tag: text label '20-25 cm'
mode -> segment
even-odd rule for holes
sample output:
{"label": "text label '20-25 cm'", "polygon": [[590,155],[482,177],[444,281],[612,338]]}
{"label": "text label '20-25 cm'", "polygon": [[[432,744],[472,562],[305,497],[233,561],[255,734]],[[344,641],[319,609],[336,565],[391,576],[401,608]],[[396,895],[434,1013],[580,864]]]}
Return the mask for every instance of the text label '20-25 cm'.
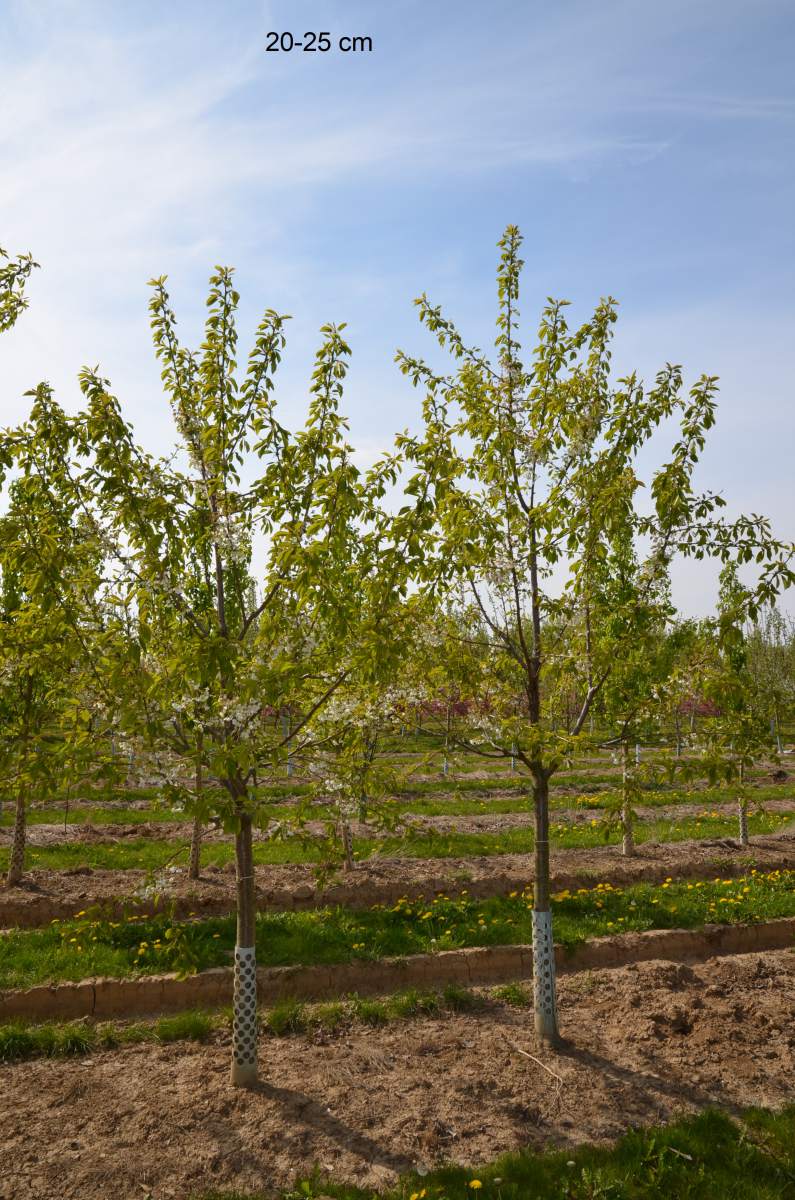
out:
{"label": "text label '20-25 cm'", "polygon": [[266,52],[289,52],[293,50],[301,50],[305,52],[327,52],[335,48],[345,53],[356,52],[368,52],[373,50],[372,37],[356,35],[340,35],[334,42],[329,32],[305,32],[299,41],[292,33],[271,31],[267,33]]}

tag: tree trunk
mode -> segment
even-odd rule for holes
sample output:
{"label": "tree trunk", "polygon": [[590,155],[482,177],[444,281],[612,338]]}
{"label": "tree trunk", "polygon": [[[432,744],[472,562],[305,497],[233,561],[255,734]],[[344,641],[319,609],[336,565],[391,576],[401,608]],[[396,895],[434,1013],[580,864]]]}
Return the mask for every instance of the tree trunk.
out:
{"label": "tree trunk", "polygon": [[[291,723],[289,713],[283,711],[281,720],[282,728],[282,735],[285,740],[289,739],[291,728]],[[293,774],[293,764],[288,741],[287,760],[286,769],[288,778],[291,778]]]}
{"label": "tree trunk", "polygon": [[344,855],[344,869],[349,872],[354,870],[355,865],[353,855],[352,842],[350,828],[347,818],[342,816],[340,822],[340,829]]}
{"label": "tree trunk", "polygon": [[251,814],[241,812],[236,837],[237,931],[235,951],[231,1080],[233,1087],[254,1087],[258,1077],[257,1058],[257,998],[255,932],[255,898]]}
{"label": "tree trunk", "polygon": [[27,784],[24,773],[27,769],[30,729],[30,722],[33,691],[33,676],[28,674],[25,687],[25,709],[21,764],[22,777],[19,782],[19,787],[16,800],[14,830],[12,847],[7,874],[7,884],[12,887],[21,881],[24,871],[24,863],[26,843],[26,796]]}
{"label": "tree trunk", "polygon": [[536,1036],[540,1043],[554,1047],[560,1044],[557,1013],[556,988],[556,972],[550,903],[549,876],[549,810],[548,779],[540,771],[534,780],[535,838],[534,856],[535,870],[534,897],[532,917],[534,1020]]}
{"label": "tree trunk", "polygon": [[744,786],[745,771],[742,763],[739,770],[740,778],[741,792],[738,802],[739,834],[740,843],[742,847],[747,847],[749,843],[747,803]]}
{"label": "tree trunk", "polygon": [[200,863],[202,840],[202,834],[203,824],[201,818],[197,814],[194,819],[192,828],[189,867],[189,878],[196,880],[200,878]]}
{"label": "tree trunk", "polygon": [[26,842],[26,812],[24,788],[21,788],[17,797],[15,809],[15,818],[12,848],[7,875],[7,885],[14,886],[21,882],[24,871],[24,862]]}
{"label": "tree trunk", "polygon": [[446,713],[446,723],[444,748],[443,769],[443,775],[445,778],[448,776],[449,764],[448,760],[450,735],[451,729],[451,713],[450,706],[448,703]]}
{"label": "tree trunk", "polygon": [[[189,879],[198,879],[200,875],[200,862],[202,839],[202,829],[203,825],[200,811],[197,810],[193,823],[190,852]],[[195,794],[197,805],[200,805],[203,785],[201,753],[202,747],[200,738],[197,747],[197,755],[195,773]]]}
{"label": "tree trunk", "polygon": [[621,816],[622,838],[622,854],[626,856],[633,856],[635,851],[632,810],[627,787],[628,768],[627,764],[628,758],[628,747],[625,741],[622,745],[622,803]]}

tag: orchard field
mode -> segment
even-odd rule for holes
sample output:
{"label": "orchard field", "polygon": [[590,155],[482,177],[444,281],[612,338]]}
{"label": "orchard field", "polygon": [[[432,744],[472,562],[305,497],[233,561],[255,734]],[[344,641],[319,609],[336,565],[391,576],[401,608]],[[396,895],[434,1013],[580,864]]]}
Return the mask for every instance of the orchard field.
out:
{"label": "orchard field", "polygon": [[[561,964],[559,1007],[568,1039],[560,1054],[540,1057],[527,1024],[533,1006],[526,959],[460,962],[461,948],[530,946],[533,871],[531,797],[509,762],[489,770],[472,754],[451,755],[444,774],[444,744],[413,731],[386,738],[382,760],[406,782],[380,799],[369,820],[351,820],[354,868],[346,871],[330,797],[313,797],[297,766],[281,783],[264,786],[254,838],[258,960],[264,968],[303,965],[327,968],[321,982],[293,977],[281,998],[262,996],[260,1045],[264,1081],[233,1103],[223,1077],[231,1033],[231,980],[224,1004],[167,995],[160,1011],[130,994],[108,1011],[76,1013],[56,986],[33,1020],[20,1009],[0,1023],[2,1070],[27,1115],[24,1129],[0,1126],[0,1135],[32,1192],[56,1187],[68,1162],[67,1195],[104,1195],[138,1186],[153,1195],[273,1194],[268,1180],[318,1180],[296,1196],[393,1194],[395,1175],[406,1181],[394,1195],[470,1195],[475,1180],[491,1195],[531,1195],[525,1188],[590,1186],[589,1179],[625,1181],[646,1171],[659,1189],[689,1185],[688,1163],[707,1164],[711,1179],[768,1181],[770,1196],[784,1183],[795,1031],[795,784],[787,754],[758,764],[748,778],[749,846],[739,843],[737,797],[729,784],[654,782],[635,803],[635,854],[622,854],[621,830],[611,815],[623,776],[612,750],[603,751],[559,775],[551,796],[551,869],[556,939],[573,958]],[[100,977],[128,980],[229,968],[234,950],[234,835],[209,825],[203,839],[199,879],[188,878],[192,826],[139,778],[128,785],[33,801],[29,806],[28,870],[22,884],[5,890],[0,985],[4,1000],[49,984]],[[712,941],[651,949],[631,934],[654,930],[702,931],[714,925],[781,931],[774,941],[718,946]],[[643,745],[639,764],[666,764],[671,749]],[[378,975],[383,958],[404,961],[403,979]],[[664,1125],[665,1135],[636,1134],[613,1150],[628,1128]],[[576,960],[586,946],[613,954],[588,966]],[[6,813],[1,831],[6,860],[13,816]],[[50,1128],[53,1104],[65,1118],[57,1134]],[[716,1110],[742,1116],[744,1134]],[[275,821],[296,831],[273,840]]]}
{"label": "orchard field", "polygon": [[[549,301],[527,355],[519,344],[520,233],[510,226],[499,244],[496,356],[490,361],[423,295],[418,315],[450,359],[445,372],[400,352],[397,363],[419,393],[419,424],[367,470],[358,468],[340,408],[350,352],[342,326],[323,327],[303,429],[282,426],[274,399],[287,319],[268,309],[239,369],[233,272],[212,275],[204,340],[195,352],[181,345],[165,279],[152,280],[151,327],[176,434],[173,452],[158,458],[139,445],[109,382],[95,369],[80,374],[85,408],[71,416],[44,383],[32,392],[30,419],[0,439],[0,868],[0,1077],[12,1101],[0,1112],[0,1197],[319,1198],[354,1200],[795,1196],[795,631],[785,611],[793,551],[760,516],[726,518],[721,495],[697,491],[693,476],[716,413],[716,380],[704,375],[688,388],[670,363],[648,384],[610,371],[614,301],[604,300],[583,327],[568,327],[565,303]],[[713,616],[691,619],[674,607],[670,571],[678,558],[719,564]],[[22,315],[31,261],[0,256],[3,328]],[[654,434],[672,444],[645,483],[638,462]]]}

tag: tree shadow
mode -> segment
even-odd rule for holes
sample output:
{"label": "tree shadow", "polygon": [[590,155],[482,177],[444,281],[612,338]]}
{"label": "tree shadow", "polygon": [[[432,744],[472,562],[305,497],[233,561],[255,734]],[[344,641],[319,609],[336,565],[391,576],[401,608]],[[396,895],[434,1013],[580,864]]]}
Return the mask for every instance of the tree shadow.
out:
{"label": "tree shadow", "polygon": [[687,1103],[700,1108],[706,1108],[719,1104],[722,1109],[734,1115],[740,1115],[745,1107],[728,1099],[721,1088],[707,1090],[682,1076],[667,1079],[639,1068],[628,1067],[590,1048],[582,1047],[567,1039],[558,1049],[559,1056],[598,1072],[605,1078],[640,1090],[656,1097],[663,1097],[677,1105]]}
{"label": "tree shadow", "polygon": [[333,1115],[325,1105],[305,1093],[260,1079],[250,1091],[281,1106],[286,1127],[301,1125],[306,1129],[319,1133],[338,1144],[346,1151],[359,1157],[368,1165],[374,1164],[397,1174],[405,1174],[414,1168],[415,1162],[409,1155],[392,1153],[377,1141],[369,1137]]}

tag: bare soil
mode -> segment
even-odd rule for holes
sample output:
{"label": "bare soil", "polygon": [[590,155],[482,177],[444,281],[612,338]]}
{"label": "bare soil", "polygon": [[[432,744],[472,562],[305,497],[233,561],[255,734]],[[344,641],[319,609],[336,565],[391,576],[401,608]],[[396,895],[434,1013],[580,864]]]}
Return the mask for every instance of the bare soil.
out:
{"label": "bare soil", "polygon": [[[500,895],[525,886],[533,880],[533,855],[503,855],[443,859],[371,858],[357,865],[355,871],[320,881],[310,865],[260,866],[255,871],[257,902],[260,908],[283,909],[316,907],[328,903],[364,908],[376,903],[392,903],[401,896],[468,893],[474,897]],[[680,878],[741,875],[752,867],[764,870],[795,868],[795,834],[783,833],[754,837],[744,853],[732,839],[711,839],[673,843],[643,843],[632,858],[624,858],[616,845],[551,852],[552,890],[609,880],[616,885]],[[0,927],[40,925],[97,903],[134,897],[151,883],[143,871],[96,870],[80,867],[64,871],[32,870],[17,887],[0,886]],[[202,911],[209,915],[233,911],[235,903],[234,865],[205,869],[200,880],[190,881],[184,868],[171,873],[157,887],[162,900],[176,902],[177,912]],[[140,901],[151,908],[152,898]]]}
{"label": "bare soil", "polygon": [[753,1104],[775,1108],[791,1102],[795,1044],[795,953],[781,951],[715,959],[693,966],[660,961],[560,978],[561,1025],[570,1041],[560,1054],[540,1050],[537,1055],[560,1079],[560,1084],[518,1049],[534,1052],[529,1012],[510,1009],[409,1020],[377,1031],[357,1025],[333,1037],[264,1038],[260,1055],[263,1080],[255,1092],[236,1092],[227,1084],[229,1049],[225,1035],[209,1045],[138,1046],[75,1060],[44,1060],[1,1068],[0,1079],[13,1102],[0,1111],[0,1199],[41,1200],[55,1196],[85,1200],[182,1197],[213,1187],[276,1191],[318,1166],[331,1177],[378,1189],[390,1183],[398,1173],[451,1161],[474,1167],[504,1151],[527,1146],[538,1149],[614,1140],[631,1125],[656,1123],[715,1104],[730,1112]]}

